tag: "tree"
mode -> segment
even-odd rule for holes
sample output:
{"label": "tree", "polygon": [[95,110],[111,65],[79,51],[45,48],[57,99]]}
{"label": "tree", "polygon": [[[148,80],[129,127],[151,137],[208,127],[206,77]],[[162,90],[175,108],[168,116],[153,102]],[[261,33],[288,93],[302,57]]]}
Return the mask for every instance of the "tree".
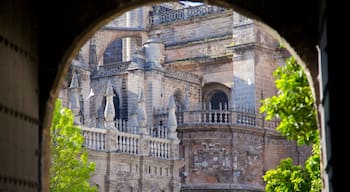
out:
{"label": "tree", "polygon": [[320,164],[320,141],[316,118],[316,111],[310,87],[303,69],[299,66],[294,58],[291,57],[286,60],[286,65],[279,67],[274,71],[275,83],[278,90],[278,95],[262,100],[262,105],[260,109],[260,113],[266,113],[266,120],[271,120],[276,117],[281,121],[276,130],[288,139],[297,141],[297,145],[308,144],[312,144],[313,149],[312,154],[305,163],[304,167],[298,165],[294,165],[291,158],[283,159],[278,167],[267,171],[263,178],[266,183],[266,192],[279,191],[321,191]]}
{"label": "tree", "polygon": [[50,191],[57,192],[67,191],[72,192],[90,192],[97,191],[97,187],[91,187],[88,181],[95,168],[95,163],[88,161],[88,152],[83,148],[84,138],[82,134],[82,130],[77,126],[73,125],[73,114],[71,110],[62,106],[60,100],[56,100],[54,114],[52,124],[50,129],[51,137],[51,156],[50,179]]}

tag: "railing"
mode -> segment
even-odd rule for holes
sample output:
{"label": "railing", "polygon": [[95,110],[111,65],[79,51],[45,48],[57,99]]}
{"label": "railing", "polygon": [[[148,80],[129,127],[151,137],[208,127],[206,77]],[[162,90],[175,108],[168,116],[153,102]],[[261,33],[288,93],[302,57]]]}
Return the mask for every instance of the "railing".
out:
{"label": "railing", "polygon": [[275,120],[271,121],[266,121],[264,116],[253,113],[225,110],[195,110],[191,111],[186,111],[182,112],[184,117],[183,124],[225,124],[244,125],[262,128],[270,129],[274,129],[279,125],[279,121]]}
{"label": "railing", "polygon": [[199,6],[186,8],[177,10],[170,10],[165,12],[157,13],[150,17],[150,24],[153,25],[164,24],[172,22],[177,21],[185,20],[200,16],[216,13],[224,12],[227,9],[219,7],[204,5],[203,6]]}
{"label": "railing", "polygon": [[[275,129],[278,125],[280,121],[274,120],[270,121],[266,121],[264,116],[257,114],[251,110],[243,109],[238,111],[234,110],[191,110],[179,112],[176,112],[177,122],[179,126],[183,125],[200,124],[233,125],[243,125],[256,127],[270,129]],[[154,118],[155,122],[167,122],[167,112],[164,110],[154,110]]]}
{"label": "railing", "polygon": [[168,159],[170,155],[170,151],[171,145],[170,140],[166,140],[158,138],[150,138],[148,142],[149,150],[149,155],[155,157],[159,158]]}
{"label": "railing", "polygon": [[87,128],[83,127],[82,129],[84,138],[85,138],[84,146],[87,148],[96,150],[100,150],[104,151],[107,149],[106,144],[106,135],[107,131],[106,129],[94,128]]}
{"label": "railing", "polygon": [[156,138],[151,135],[143,135],[135,134],[131,133],[121,132],[117,129],[110,129],[94,128],[82,127],[82,131],[85,139],[84,146],[89,149],[100,151],[107,151],[121,153],[126,153],[132,155],[140,155],[142,154],[159,158],[166,159],[170,159],[170,150],[173,145],[177,145],[176,143],[172,143],[171,139],[167,139],[167,128],[163,127],[159,127],[159,129],[156,129],[157,133]]}
{"label": "railing", "polygon": [[140,154],[140,139],[139,135],[128,133],[120,132],[116,131],[113,135],[114,135],[111,139],[111,151],[122,152],[120,153],[136,154],[134,155]]}

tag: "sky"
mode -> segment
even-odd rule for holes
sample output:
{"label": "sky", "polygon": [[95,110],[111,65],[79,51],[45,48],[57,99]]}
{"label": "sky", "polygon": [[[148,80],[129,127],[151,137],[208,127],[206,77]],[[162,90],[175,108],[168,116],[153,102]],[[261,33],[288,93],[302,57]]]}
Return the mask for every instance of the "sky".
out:
{"label": "sky", "polygon": [[198,2],[184,1],[179,1],[182,3],[186,5],[187,6],[196,6],[204,4],[202,2]]}

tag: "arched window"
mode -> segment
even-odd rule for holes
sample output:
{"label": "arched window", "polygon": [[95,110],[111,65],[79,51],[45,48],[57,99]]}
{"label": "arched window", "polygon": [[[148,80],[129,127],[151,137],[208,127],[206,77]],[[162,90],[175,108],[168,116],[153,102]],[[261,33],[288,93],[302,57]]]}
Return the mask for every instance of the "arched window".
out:
{"label": "arched window", "polygon": [[182,110],[183,109],[183,105],[184,101],[182,92],[180,90],[176,90],[178,91],[175,91],[174,95],[174,99],[176,107],[176,110],[177,112]]}
{"label": "arched window", "polygon": [[115,90],[113,89],[114,94],[113,98],[113,102],[115,111],[115,115],[114,120],[119,120],[120,118],[120,101],[119,96]]}
{"label": "arched window", "polygon": [[202,91],[202,98],[203,104],[202,106],[204,110],[226,110],[231,107],[230,106],[230,96],[231,92],[230,88],[218,83],[208,83],[203,86]]}
{"label": "arched window", "polygon": [[123,43],[122,39],[118,39],[114,41],[106,48],[106,49],[103,54],[103,64],[108,64],[112,63],[121,62],[123,57]]}
{"label": "arched window", "polygon": [[184,97],[181,90],[176,90],[174,94],[174,99],[176,107],[175,113],[176,111],[177,122],[179,123],[183,123],[183,112],[182,114],[184,107]]}
{"label": "arched window", "polygon": [[227,109],[228,99],[227,95],[222,91],[218,91],[214,93],[210,99],[211,107],[212,110],[217,110],[221,109],[222,110]]}

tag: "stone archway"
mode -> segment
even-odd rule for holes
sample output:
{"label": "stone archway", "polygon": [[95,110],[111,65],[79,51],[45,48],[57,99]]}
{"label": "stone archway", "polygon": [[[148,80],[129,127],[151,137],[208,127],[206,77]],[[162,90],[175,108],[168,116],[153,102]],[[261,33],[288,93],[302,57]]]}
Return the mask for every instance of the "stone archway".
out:
{"label": "stone archway", "polygon": [[[39,172],[37,177],[42,179],[32,178],[24,181],[10,179],[9,182],[24,184],[47,192],[48,151],[49,127],[51,120],[54,101],[58,93],[59,86],[70,62],[81,46],[91,35],[112,18],[121,14],[131,8],[158,1],[146,0],[124,1],[91,1],[87,2],[78,0],[73,2],[65,0],[55,3],[56,9],[52,9],[52,2],[46,2],[24,1],[15,6],[12,1],[6,0],[0,3],[3,11],[1,15],[1,29],[0,37],[1,53],[5,53],[2,58],[4,66],[4,81],[11,82],[12,78],[10,74],[14,58],[25,58],[19,62],[23,68],[23,74],[34,79],[18,84],[31,90],[30,94],[24,94],[22,89],[6,91],[2,93],[3,97],[0,110],[3,114],[8,115],[5,120],[5,132],[13,133],[19,141],[15,144],[21,146],[38,141],[38,148],[27,153],[35,153],[38,158],[38,162],[27,166],[37,166]],[[283,1],[273,0],[269,1],[257,0],[239,0],[235,1],[223,0],[210,0],[206,3],[229,7],[233,7],[238,12],[249,17],[262,21],[270,26],[265,25],[275,37],[282,39],[286,46],[293,55],[297,57],[299,63],[308,69],[310,82],[312,82],[314,94],[318,105],[320,105],[320,95],[318,91],[318,83],[317,52],[315,47],[320,39],[324,34],[325,29],[321,28],[322,32],[318,32],[318,23],[323,21],[324,13],[318,14],[318,10],[325,1]],[[22,136],[17,132],[13,132],[11,125],[21,127],[16,123],[23,120],[31,125],[23,125],[26,129],[34,127],[39,130],[36,136]],[[26,104],[19,106],[11,100],[15,96]],[[284,8],[291,10],[297,10],[298,14],[289,14]],[[12,156],[16,156],[17,152],[10,149],[8,153]],[[32,102],[35,107],[28,110],[26,105],[32,106]],[[323,52],[327,45],[322,45]],[[3,180],[10,178],[5,175]],[[332,127],[337,122],[333,120]],[[15,83],[22,80],[14,80]],[[10,50],[13,54],[8,54]]]}
{"label": "stone archway", "polygon": [[[275,38],[279,39],[296,58],[301,65],[306,69],[307,74],[310,81],[314,85],[314,89],[313,89],[315,97],[317,100],[318,89],[318,85],[315,79],[315,73],[317,77],[318,71],[311,68],[309,69],[310,65],[306,64],[317,62],[316,51],[312,52],[312,50],[306,57],[302,58],[302,55],[298,55],[291,45],[274,30],[268,26],[264,24],[262,24]],[[63,75],[67,70],[69,61],[76,51],[78,47],[82,45],[82,41],[87,38],[91,37],[92,32],[96,31],[96,28],[95,28],[81,35],[77,36],[78,41],[75,44],[74,42],[70,45],[68,45],[69,49],[64,54],[62,62],[62,66],[58,72],[55,81],[54,85],[60,84]],[[115,13],[105,14],[100,14],[103,16],[99,19],[95,20],[94,19],[92,23],[99,27],[109,21],[114,17],[133,7],[138,5],[142,5],[146,3],[153,2],[151,1],[146,1],[145,3],[141,1],[133,1],[138,4],[129,3],[131,4],[126,3],[121,5],[115,5],[116,7],[110,9],[110,11],[116,11]],[[216,5],[220,5],[226,7],[231,7],[236,8],[236,11],[243,14],[259,20],[259,18],[252,14],[243,7],[238,7],[233,4],[226,4],[226,1],[216,1],[214,2],[208,2]],[[51,97],[49,100],[49,108],[53,106],[53,102],[57,94],[57,87],[53,86],[51,90]],[[50,122],[51,115],[50,113],[50,109],[48,109],[45,118],[46,122]],[[44,131],[47,126],[48,125],[44,126]],[[300,49],[304,49],[302,46]],[[308,51],[307,49],[302,51]],[[45,160],[48,157],[44,157]]]}
{"label": "stone archway", "polygon": [[[227,87],[219,83],[208,83],[203,86],[202,100],[204,105],[204,109],[208,110],[211,104],[210,109],[217,109],[217,111],[220,107],[219,105],[221,105],[222,110],[226,110],[231,108],[230,104],[231,104],[230,100],[231,100],[230,92],[230,88]],[[213,99],[215,100],[217,101],[213,101]]]}

